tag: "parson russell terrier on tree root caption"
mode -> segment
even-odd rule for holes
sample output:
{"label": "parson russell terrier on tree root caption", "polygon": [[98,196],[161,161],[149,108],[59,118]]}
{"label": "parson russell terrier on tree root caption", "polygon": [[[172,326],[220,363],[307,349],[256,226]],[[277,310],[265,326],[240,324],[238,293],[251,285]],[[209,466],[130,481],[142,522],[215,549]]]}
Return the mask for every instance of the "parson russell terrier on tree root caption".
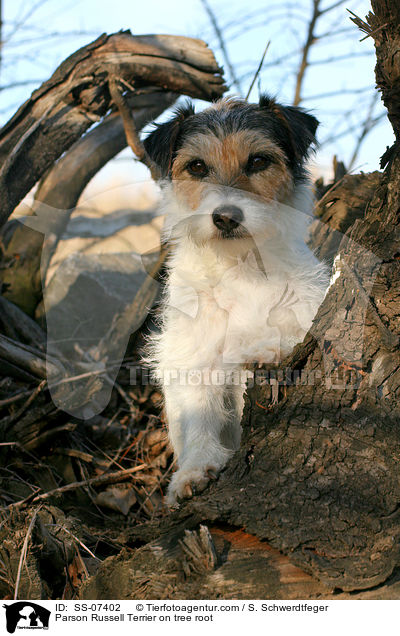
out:
{"label": "parson russell terrier on tree root caption", "polygon": [[161,315],[161,332],[150,337],[147,358],[162,386],[170,437],[178,467],[169,485],[167,503],[173,507],[181,499],[202,491],[224,466],[240,443],[245,371],[247,364],[277,362],[303,339],[323,298],[328,282],[327,269],[316,258],[305,242],[313,205],[305,164],[318,124],[317,119],[300,108],[282,106],[264,94],[257,105],[235,98],[224,98],[196,115],[191,103],[177,109],[172,120],[157,125],[144,142],[147,153],[158,166],[161,174],[162,211],[166,216],[164,238],[172,245]]}

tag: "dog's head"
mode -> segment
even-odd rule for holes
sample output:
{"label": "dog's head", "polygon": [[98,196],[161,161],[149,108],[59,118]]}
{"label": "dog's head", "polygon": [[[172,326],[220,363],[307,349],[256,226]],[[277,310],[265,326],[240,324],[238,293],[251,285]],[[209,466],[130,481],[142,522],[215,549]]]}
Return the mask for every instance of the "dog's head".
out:
{"label": "dog's head", "polygon": [[287,202],[297,185],[306,179],[304,164],[313,143],[318,122],[316,118],[300,108],[279,105],[270,97],[262,96],[258,104],[251,104],[239,99],[223,99],[197,114],[191,104],[178,108],[170,121],[157,125],[144,142],[146,150],[160,168],[170,221],[175,227],[171,234],[189,236],[197,242],[243,239],[256,233],[271,233],[272,225],[279,226],[279,220],[264,212],[272,204]]}

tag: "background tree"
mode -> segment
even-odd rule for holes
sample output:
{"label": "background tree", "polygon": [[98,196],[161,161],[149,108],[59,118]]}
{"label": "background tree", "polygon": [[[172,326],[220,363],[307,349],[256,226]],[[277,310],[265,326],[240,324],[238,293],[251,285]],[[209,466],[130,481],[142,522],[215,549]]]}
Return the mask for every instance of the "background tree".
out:
{"label": "background tree", "polygon": [[[260,88],[278,94],[282,101],[300,103],[306,107],[314,109],[323,123],[318,137],[322,144],[319,163],[330,164],[330,157],[337,153],[348,167],[356,147],[358,152],[352,167],[363,164],[365,156],[357,142],[359,138],[371,148],[367,135],[362,135],[365,121],[369,121],[369,134],[378,123],[382,131],[387,128],[384,113],[379,103],[373,102],[374,91],[372,74],[365,72],[368,67],[372,70],[373,52],[371,39],[365,39],[360,46],[359,36],[346,19],[346,9],[356,12],[363,11],[366,4],[357,0],[351,2],[322,0],[303,0],[299,3],[287,2],[255,3],[251,9],[241,3],[225,5],[219,0],[202,0],[204,20],[196,14],[196,24],[188,27],[188,34],[206,39],[224,63],[231,91],[245,95],[267,41],[272,42],[260,76]],[[2,101],[2,118],[4,122],[9,118],[16,106],[24,100],[32,89],[45,79],[53,64],[60,63],[64,54],[98,34],[88,26],[95,22],[86,18],[83,4],[74,8],[57,2],[57,12],[69,26],[53,25],[53,4],[48,0],[21,4],[19,10],[11,12],[5,0],[4,11],[2,80],[0,84]],[[128,5],[124,11],[124,26],[137,30],[137,16]],[[252,100],[257,98],[257,85],[251,95]]]}
{"label": "background tree", "polygon": [[[384,124],[386,115],[376,95],[372,76],[369,84],[360,86],[357,80],[357,64],[365,59],[373,61],[373,49],[363,36],[361,47],[356,30],[343,22],[345,6],[350,15],[361,7],[359,2],[347,3],[343,0],[330,3],[323,0],[313,0],[301,3],[273,3],[261,9],[242,9],[239,15],[229,15],[214,2],[202,0],[202,4],[210,20],[211,28],[210,36],[206,33],[214,49],[222,55],[233,90],[244,96],[254,73],[255,61],[238,57],[235,44],[245,34],[262,30],[271,46],[258,78],[258,90],[275,91],[289,103],[314,109],[323,123],[323,132],[319,134],[322,153],[337,154],[342,142],[340,153],[349,170],[356,166],[362,145],[374,127]],[[290,33],[290,37],[282,38],[281,33]],[[257,98],[254,90],[251,97]],[[317,90],[320,83],[322,90]]]}

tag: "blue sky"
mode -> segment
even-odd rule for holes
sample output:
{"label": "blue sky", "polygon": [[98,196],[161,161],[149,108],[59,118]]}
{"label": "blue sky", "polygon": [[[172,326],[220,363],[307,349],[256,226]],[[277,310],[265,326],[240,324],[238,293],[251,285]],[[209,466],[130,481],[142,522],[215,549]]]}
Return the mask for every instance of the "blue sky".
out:
{"label": "blue sky", "polygon": [[[130,29],[134,34],[149,33],[166,33],[202,37],[213,49],[219,62],[227,67],[201,0],[141,0],[38,0],[3,0],[4,40],[3,62],[0,75],[0,87],[14,82],[23,84],[13,89],[1,91],[0,121],[5,122],[17,107],[41,81],[45,80],[65,57],[103,32],[111,33],[121,29]],[[363,18],[371,7],[366,0],[350,0],[326,13],[318,28],[318,34],[333,33],[312,49],[311,57],[312,65],[306,77],[303,106],[312,110],[320,120],[319,139],[323,144],[315,160],[323,173],[328,170],[334,154],[348,163],[354,150],[356,131],[343,134],[364,119],[371,110],[373,119],[384,112],[379,99],[374,102],[374,60],[372,39],[359,41],[363,34],[350,22],[347,7]],[[230,57],[242,84],[242,90],[246,92],[267,40],[270,45],[261,78],[261,89],[276,95],[282,102],[291,103],[294,93],[294,79],[299,60],[298,51],[305,36],[306,23],[311,11],[312,0],[269,0],[253,0],[250,7],[240,0],[208,0],[224,32]],[[378,168],[379,157],[393,138],[387,119],[383,117],[362,146],[354,167],[367,172]],[[334,5],[336,0],[323,0],[322,9]],[[250,95],[253,100],[257,99],[258,89],[257,84]],[[284,63],[276,63],[283,56]],[[351,95],[353,88],[359,92]]]}

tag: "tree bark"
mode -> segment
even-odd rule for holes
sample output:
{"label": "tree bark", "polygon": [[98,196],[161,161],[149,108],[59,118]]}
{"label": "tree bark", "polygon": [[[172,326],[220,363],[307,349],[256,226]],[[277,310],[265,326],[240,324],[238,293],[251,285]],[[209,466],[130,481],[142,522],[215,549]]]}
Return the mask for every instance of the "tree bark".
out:
{"label": "tree bark", "polygon": [[[291,562],[312,574],[331,590],[364,590],[386,582],[400,563],[400,364],[399,341],[400,288],[399,231],[400,187],[400,152],[396,140],[386,171],[379,180],[364,215],[355,221],[341,243],[336,261],[336,275],[315,319],[311,331],[279,368],[264,370],[264,376],[281,378],[280,401],[274,406],[269,383],[249,388],[242,424],[243,432],[241,446],[217,482],[168,517],[132,529],[129,536],[147,541],[176,541],[184,529],[195,529],[200,522],[215,527],[241,528],[288,555]],[[375,40],[377,57],[376,76],[397,137],[399,132],[400,50],[399,20],[400,8],[387,0],[372,0],[373,11],[364,23]]]}

